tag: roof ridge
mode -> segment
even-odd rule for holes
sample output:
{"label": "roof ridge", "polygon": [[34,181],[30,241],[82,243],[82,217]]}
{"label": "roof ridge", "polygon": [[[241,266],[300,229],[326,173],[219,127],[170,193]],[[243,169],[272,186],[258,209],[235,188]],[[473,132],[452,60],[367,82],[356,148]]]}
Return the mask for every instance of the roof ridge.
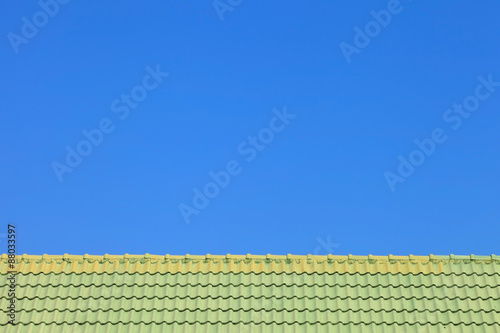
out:
{"label": "roof ridge", "polygon": [[[324,262],[325,260],[330,261],[384,261],[392,262],[403,261],[436,262],[447,262],[456,260],[483,261],[496,261],[500,262],[500,256],[492,254],[487,256],[470,254],[471,255],[440,255],[416,256],[411,254],[406,256],[397,256],[390,254],[386,256],[366,255],[334,255],[330,254],[326,255],[294,255],[290,254],[284,255],[254,255],[250,254],[242,255],[234,255],[230,254],[222,255],[213,255],[209,254],[203,255],[192,255],[188,254],[184,255],[152,255],[147,253],[143,255],[133,255],[129,254],[119,255],[112,255],[108,254],[100,255],[91,255],[87,254],[81,255],[72,255],[68,254],[58,255],[50,255],[46,254],[40,255],[33,255],[25,254],[18,256],[18,260],[42,260],[46,261],[50,260],[77,261],[89,260],[96,261],[141,259],[158,261],[181,260],[187,261],[194,260],[209,260],[213,259],[218,260],[292,260]],[[8,254],[1,254],[0,260],[8,260]]]}
{"label": "roof ridge", "polygon": [[[458,256],[454,255],[444,256],[431,255],[427,256],[377,256],[329,255],[323,256],[301,255],[234,255],[216,256],[208,254],[203,256],[174,256],[168,255],[162,256],[146,254],[142,255],[105,255],[101,256],[79,255],[29,255],[25,254],[16,257],[16,269],[18,273],[78,273],[144,273],[153,274],[158,272],[162,274],[178,272],[183,273],[207,272],[282,273],[332,273],[337,272],[360,273],[405,273],[444,274],[457,273],[466,274],[479,273],[496,274],[500,273],[500,257],[495,255],[487,256]],[[4,254],[0,258],[0,274],[6,274],[9,269],[8,256]]]}

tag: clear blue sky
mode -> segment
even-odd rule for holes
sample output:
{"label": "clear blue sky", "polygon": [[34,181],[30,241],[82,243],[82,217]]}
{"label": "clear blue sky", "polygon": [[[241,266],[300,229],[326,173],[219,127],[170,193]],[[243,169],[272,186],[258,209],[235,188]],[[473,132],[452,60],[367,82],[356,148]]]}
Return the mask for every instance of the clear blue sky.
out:
{"label": "clear blue sky", "polygon": [[[219,1],[216,9],[211,1],[59,1],[5,1],[0,4],[1,58],[0,167],[2,235],[10,222],[18,227],[18,252],[34,254],[144,254],[268,254],[451,254],[500,254],[500,174],[500,44],[499,1],[470,2],[378,1]],[[218,186],[212,179],[210,172],[218,174]]]}

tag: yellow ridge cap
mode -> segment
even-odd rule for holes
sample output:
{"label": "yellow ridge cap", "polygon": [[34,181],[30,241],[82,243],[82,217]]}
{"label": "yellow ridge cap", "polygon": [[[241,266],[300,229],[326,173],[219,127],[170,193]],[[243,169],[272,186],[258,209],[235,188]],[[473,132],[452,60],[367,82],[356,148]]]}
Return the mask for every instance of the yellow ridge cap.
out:
{"label": "yellow ridge cap", "polygon": [[[321,256],[313,255],[233,255],[229,254],[225,255],[152,255],[148,254],[142,255],[77,255],[32,255],[24,254],[16,257],[15,271],[23,274],[76,273],[96,273],[121,274],[146,273],[150,274],[159,273],[163,274],[170,273],[258,273],[325,273],[374,274],[378,273],[427,274],[465,274],[480,273],[495,274],[500,273],[500,257],[494,255],[488,256],[478,256],[474,255],[462,256],[457,255],[439,256],[432,255],[428,256],[385,256],[325,255]],[[2,254],[0,258],[0,274],[6,274],[10,269],[8,265],[8,254]]]}
{"label": "yellow ridge cap", "polygon": [[[416,256],[412,255],[402,256],[395,256],[391,254],[386,256],[366,255],[334,255],[330,254],[326,255],[294,255],[290,254],[284,255],[251,255],[253,254],[239,255],[230,254],[222,255],[214,255],[210,254],[202,255],[172,255],[168,254],[164,255],[152,255],[147,253],[143,255],[132,255],[127,253],[123,255],[112,255],[108,254],[100,255],[91,255],[87,254],[81,255],[72,255],[68,254],[58,255],[50,255],[46,254],[40,255],[32,255],[26,254],[20,255],[16,255],[17,260],[23,259],[36,260],[51,260],[55,259],[77,261],[88,259],[91,260],[117,260],[140,259],[163,260],[175,260],[186,259],[190,260],[211,259],[261,259],[284,260],[288,259],[299,260],[313,260],[317,261],[332,260],[376,260],[389,261],[393,260],[414,261],[452,260],[478,260],[482,261],[487,260],[500,261],[500,257],[492,254],[487,256],[469,255],[440,255]],[[8,254],[2,253],[0,259],[8,259]]]}

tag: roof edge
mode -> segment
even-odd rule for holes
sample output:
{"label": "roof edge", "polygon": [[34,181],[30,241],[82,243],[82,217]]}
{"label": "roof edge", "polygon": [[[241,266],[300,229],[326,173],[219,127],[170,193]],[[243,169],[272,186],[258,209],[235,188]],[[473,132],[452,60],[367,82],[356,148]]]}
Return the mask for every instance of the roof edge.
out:
{"label": "roof edge", "polygon": [[[425,262],[448,261],[460,260],[471,261],[500,261],[500,256],[492,254],[487,256],[481,255],[456,255],[452,254],[448,255],[439,255],[417,256],[413,255],[403,256],[387,255],[389,256],[365,255],[334,255],[330,254],[326,255],[294,255],[290,254],[284,255],[253,255],[249,254],[243,255],[235,255],[231,254],[221,255],[213,255],[209,254],[203,255],[192,255],[188,254],[184,255],[153,255],[147,253],[143,255],[133,255],[129,254],[119,255],[112,255],[108,254],[102,255],[72,255],[68,254],[58,255],[50,255],[46,254],[40,255],[28,255],[30,254],[17,255],[17,260],[55,260],[74,261],[93,260],[91,261],[122,260],[135,259],[160,261],[177,260],[211,260],[211,259],[224,260],[298,260],[322,262],[326,261],[369,261],[373,260],[378,261],[413,261]],[[0,258],[4,260],[8,259],[8,255],[4,253]]]}
{"label": "roof edge", "polygon": [[466,256],[451,255],[445,256],[437,256],[433,255],[425,256],[380,256],[328,255],[324,256],[308,255],[206,255],[196,256],[187,254],[182,256],[168,255],[107,255],[100,256],[92,255],[26,255],[16,256],[15,266],[9,260],[8,255],[3,254],[0,259],[0,274],[6,274],[13,269],[22,274],[48,274],[52,273],[101,274],[163,274],[220,273],[291,274],[324,274],[343,273],[352,274],[421,274],[490,274],[500,275],[500,257],[495,255],[485,256],[470,255]]}

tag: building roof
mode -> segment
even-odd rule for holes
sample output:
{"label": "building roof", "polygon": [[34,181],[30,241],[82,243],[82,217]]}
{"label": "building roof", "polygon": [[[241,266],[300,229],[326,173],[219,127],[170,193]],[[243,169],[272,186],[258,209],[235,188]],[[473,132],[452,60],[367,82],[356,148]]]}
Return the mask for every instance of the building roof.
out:
{"label": "building roof", "polygon": [[[132,255],[116,256],[72,256],[24,255],[17,258],[16,271],[16,325],[12,326],[5,321],[9,300],[6,291],[0,297],[2,316],[0,331],[11,332],[89,333],[100,332],[367,332],[500,332],[500,256],[370,256],[274,256],[238,255],[216,256],[158,256],[145,254],[141,256]],[[7,271],[7,254],[0,258],[1,290],[8,290]]]}

